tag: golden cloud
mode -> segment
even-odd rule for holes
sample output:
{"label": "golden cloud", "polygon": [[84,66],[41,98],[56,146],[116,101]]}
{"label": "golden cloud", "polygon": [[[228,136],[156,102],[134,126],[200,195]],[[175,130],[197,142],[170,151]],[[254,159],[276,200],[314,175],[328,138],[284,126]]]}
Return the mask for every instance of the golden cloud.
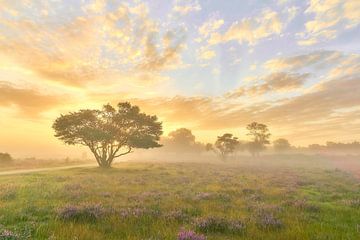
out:
{"label": "golden cloud", "polygon": [[264,64],[265,68],[275,72],[278,71],[283,71],[288,70],[292,71],[297,70],[301,70],[302,68],[309,67],[317,65],[325,65],[337,63],[340,59],[344,57],[345,55],[339,52],[335,51],[317,51],[311,53],[292,56],[290,57],[284,57],[272,59],[268,61]]}
{"label": "golden cloud", "polygon": [[284,72],[279,72],[275,73],[272,73],[264,77],[253,79],[253,81],[261,81],[262,83],[248,87],[241,87],[231,92],[226,93],[224,97],[231,98],[237,98],[242,97],[247,95],[254,96],[258,96],[273,92],[286,92],[299,89],[301,88],[309,76],[309,74],[288,73]]}
{"label": "golden cloud", "polygon": [[11,108],[15,106],[20,112],[21,116],[33,117],[37,117],[41,113],[51,110],[54,108],[67,103],[68,97],[61,96],[47,95],[42,94],[39,92],[32,89],[19,88],[5,82],[0,82],[0,106],[5,107],[9,107]]}
{"label": "golden cloud", "polygon": [[173,11],[178,13],[181,15],[186,15],[191,12],[196,12],[201,10],[201,6],[198,0],[176,0],[175,2],[175,6],[173,7]]}
{"label": "golden cloud", "polygon": [[338,34],[347,29],[356,27],[360,22],[360,2],[357,0],[349,0],[345,1],[341,0],[310,0],[310,4],[306,10],[305,13],[314,15],[313,19],[305,23],[306,30],[304,33],[304,37],[298,41],[298,45],[311,45],[322,41],[331,39],[336,38]]}
{"label": "golden cloud", "polygon": [[[150,72],[157,75],[168,69],[183,66],[180,53],[183,48],[184,32],[180,30],[169,30],[164,34],[160,33],[158,22],[149,17],[147,7],[144,3],[132,7],[121,3],[115,10],[107,11],[103,1],[96,1],[82,8],[87,14],[73,17],[69,20],[62,17],[60,12],[52,11],[52,17],[59,17],[57,23],[53,23],[44,17],[40,21],[30,17],[14,19],[3,18],[1,22],[0,35],[4,36],[0,40],[0,52],[19,63],[24,67],[37,74],[43,79],[73,86],[82,86],[98,80],[105,80],[114,75],[135,74],[146,75]],[[35,11],[32,4],[22,6],[14,5],[12,9],[22,11]]]}

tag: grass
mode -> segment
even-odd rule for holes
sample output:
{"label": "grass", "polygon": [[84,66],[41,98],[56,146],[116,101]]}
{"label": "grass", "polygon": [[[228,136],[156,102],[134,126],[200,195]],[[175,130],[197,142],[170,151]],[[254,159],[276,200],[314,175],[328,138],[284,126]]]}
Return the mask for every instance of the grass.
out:
{"label": "grass", "polygon": [[[0,176],[0,239],[148,239],[177,239],[179,231],[190,231],[204,235],[209,239],[350,239],[359,239],[360,233],[359,180],[349,174],[329,166],[324,162],[305,159],[282,159],[270,161],[266,158],[258,161],[245,160],[242,162],[212,163],[122,163],[117,165],[112,169],[85,168],[10,176]],[[14,238],[2,237],[1,233],[6,230],[14,234]]]}

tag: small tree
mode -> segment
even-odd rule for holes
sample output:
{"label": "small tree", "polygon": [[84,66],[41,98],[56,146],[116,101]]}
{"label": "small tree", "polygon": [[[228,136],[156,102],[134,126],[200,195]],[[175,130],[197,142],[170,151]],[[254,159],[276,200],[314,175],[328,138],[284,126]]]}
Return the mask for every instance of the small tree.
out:
{"label": "small tree", "polygon": [[211,150],[218,154],[221,158],[222,160],[226,160],[229,155],[235,152],[236,149],[239,143],[238,138],[229,133],[226,133],[221,136],[218,136],[214,146],[211,145],[213,144],[207,144],[206,146],[206,150],[209,151]]}
{"label": "small tree", "polygon": [[274,141],[273,142],[273,146],[275,151],[279,152],[283,152],[287,151],[291,149],[291,146],[288,140],[283,138],[279,138],[281,139],[278,139]]}
{"label": "small tree", "polygon": [[12,161],[13,159],[9,153],[0,153],[0,164],[3,163],[8,163]]}
{"label": "small tree", "polygon": [[162,123],[157,121],[157,117],[148,115],[141,113],[139,107],[133,106],[127,102],[117,104],[117,110],[109,104],[103,106],[103,110],[81,110],[77,112],[72,112],[66,115],[62,115],[56,119],[53,125],[55,132],[55,136],[67,144],[72,145],[80,144],[88,147],[94,155],[99,166],[106,168],[110,167],[114,159],[132,152],[134,148],[143,148],[145,149],[158,147],[162,146],[158,142],[162,133]]}
{"label": "small tree", "polygon": [[260,152],[265,150],[266,149],[266,145],[270,143],[269,139],[271,135],[269,132],[268,127],[264,124],[253,122],[247,126],[247,130],[250,132],[246,135],[248,135],[252,137],[252,141],[248,143],[248,149],[250,153],[254,156],[259,156]]}

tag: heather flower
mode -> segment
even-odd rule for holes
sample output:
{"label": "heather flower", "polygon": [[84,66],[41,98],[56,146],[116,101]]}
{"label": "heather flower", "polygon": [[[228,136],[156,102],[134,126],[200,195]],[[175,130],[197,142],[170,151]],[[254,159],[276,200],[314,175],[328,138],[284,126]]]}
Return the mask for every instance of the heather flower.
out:
{"label": "heather flower", "polygon": [[172,211],[171,211],[164,215],[164,218],[168,220],[184,221],[188,219],[189,217],[187,213],[186,213],[182,210],[174,210]]}
{"label": "heather flower", "polygon": [[131,217],[138,218],[146,216],[156,217],[160,215],[160,211],[156,210],[141,208],[135,207],[137,208],[131,208],[121,209],[120,212],[120,216],[123,218],[129,218]]}
{"label": "heather flower", "polygon": [[241,232],[245,230],[245,225],[243,222],[239,221],[232,220],[230,221],[223,218],[209,217],[205,218],[200,218],[195,220],[194,224],[197,229],[202,232],[231,232],[236,233]]}
{"label": "heather flower", "polygon": [[19,236],[11,231],[7,230],[2,230],[4,231],[0,232],[0,240],[15,240],[19,239]]}
{"label": "heather flower", "polygon": [[141,208],[128,208],[126,209],[121,209],[120,211],[120,215],[122,218],[137,217],[135,218],[142,217],[145,213],[145,209]]}
{"label": "heather flower", "polygon": [[94,205],[73,206],[70,205],[63,208],[58,211],[58,217],[63,220],[87,220],[94,221],[98,219],[102,216],[104,215],[104,210],[102,206],[98,204]]}
{"label": "heather flower", "polygon": [[201,234],[197,234],[193,231],[181,230],[178,234],[178,235],[177,239],[180,240],[206,240],[206,237],[205,236]]}

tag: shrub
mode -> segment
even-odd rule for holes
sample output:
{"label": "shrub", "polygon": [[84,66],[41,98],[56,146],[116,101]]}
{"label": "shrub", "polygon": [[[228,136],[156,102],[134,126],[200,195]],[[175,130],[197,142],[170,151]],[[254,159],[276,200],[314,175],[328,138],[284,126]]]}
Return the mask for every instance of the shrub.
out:
{"label": "shrub", "polygon": [[258,216],[258,218],[257,223],[260,228],[267,229],[278,229],[283,227],[283,223],[279,219],[275,218],[272,214],[268,213],[263,213]]}
{"label": "shrub", "polygon": [[129,208],[121,209],[119,213],[121,218],[129,218],[134,217],[132,218],[150,217],[157,217],[160,215],[160,211],[157,209],[149,209],[136,207],[134,208]]}
{"label": "shrub", "polygon": [[58,211],[58,217],[63,220],[82,221],[95,221],[97,220],[104,215],[104,210],[102,206],[98,204],[93,205],[92,204],[88,205],[78,206],[73,206],[69,205],[63,208]]}
{"label": "shrub", "polygon": [[229,221],[223,218],[209,217],[205,218],[196,219],[194,224],[197,229],[202,232],[218,232],[222,233],[226,232],[237,233],[243,232],[245,229],[245,225],[243,222],[239,221]]}
{"label": "shrub", "polygon": [[0,163],[7,163],[12,161],[13,159],[10,154],[6,153],[0,153]]}
{"label": "shrub", "polygon": [[205,236],[201,234],[197,234],[193,231],[181,230],[178,234],[178,235],[177,239],[180,240],[206,240],[206,237]]}

